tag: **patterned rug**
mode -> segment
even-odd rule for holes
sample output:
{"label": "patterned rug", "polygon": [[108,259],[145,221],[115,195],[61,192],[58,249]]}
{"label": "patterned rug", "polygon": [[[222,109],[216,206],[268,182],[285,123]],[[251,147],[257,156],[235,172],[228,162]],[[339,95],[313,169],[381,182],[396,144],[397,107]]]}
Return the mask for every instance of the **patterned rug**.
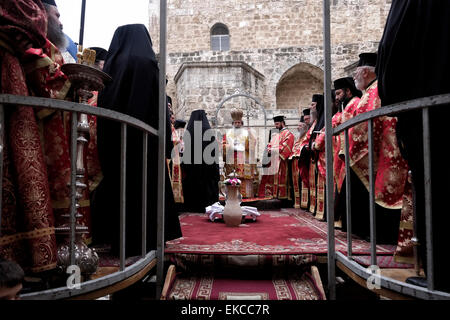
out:
{"label": "patterned rug", "polygon": [[169,253],[165,255],[165,259],[168,263],[176,266],[178,271],[187,272],[214,272],[214,274],[239,271],[239,272],[245,272],[249,271],[253,274],[257,272],[260,274],[272,274],[292,271],[297,272],[303,268],[306,268],[317,261],[317,256],[312,254],[296,255],[237,255],[215,254],[196,254],[174,253]]}
{"label": "patterned rug", "polygon": [[324,300],[314,280],[308,273],[304,273],[301,277],[288,279],[280,278],[275,278],[271,280],[265,279],[260,280],[258,279],[247,280],[243,279],[216,278],[213,276],[202,276],[198,277],[192,276],[183,277],[177,276],[171,285],[167,297],[168,300]]}
{"label": "patterned rug", "polygon": [[[182,229],[183,237],[167,242],[165,252],[170,253],[215,254],[247,255],[308,254],[327,254],[327,224],[314,218],[311,214],[298,209],[282,209],[278,211],[269,211],[261,212],[261,216],[254,222],[250,222],[234,228],[228,227],[222,222],[211,222],[205,214],[185,213],[179,216]],[[370,255],[370,243],[353,236],[352,245],[354,255]],[[345,253],[347,248],[346,233],[335,229],[336,241],[336,250]],[[396,245],[377,245],[377,254],[386,255],[393,255]]]}

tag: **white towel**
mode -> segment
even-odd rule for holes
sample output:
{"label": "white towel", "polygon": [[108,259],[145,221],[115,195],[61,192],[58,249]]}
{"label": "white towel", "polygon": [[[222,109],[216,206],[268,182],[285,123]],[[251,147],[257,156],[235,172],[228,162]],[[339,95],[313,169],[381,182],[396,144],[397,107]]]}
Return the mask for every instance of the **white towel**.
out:
{"label": "white towel", "polygon": [[[211,221],[215,221],[217,219],[223,219],[223,216],[224,206],[221,205],[219,201],[213,204],[213,205],[206,207],[206,213]],[[242,206],[243,216],[247,218],[247,216],[255,221],[258,216],[260,216],[260,214],[257,209],[258,208],[247,206]]]}

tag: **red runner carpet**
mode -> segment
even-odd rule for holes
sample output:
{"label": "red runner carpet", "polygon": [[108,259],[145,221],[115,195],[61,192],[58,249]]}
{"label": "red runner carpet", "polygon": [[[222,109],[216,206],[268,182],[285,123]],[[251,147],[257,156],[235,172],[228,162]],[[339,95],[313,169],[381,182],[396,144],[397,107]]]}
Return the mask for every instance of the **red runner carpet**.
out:
{"label": "red runner carpet", "polygon": [[212,276],[193,277],[177,277],[172,284],[167,299],[172,300],[237,300],[321,300],[324,298],[317,287],[315,282],[309,274],[305,273],[298,279],[247,280],[241,279],[234,279],[216,278]]}
{"label": "red runner carpet", "polygon": [[[220,254],[247,255],[260,254],[318,254],[327,254],[327,224],[314,218],[311,214],[298,209],[283,209],[279,211],[262,211],[256,222],[250,222],[235,228],[228,227],[222,222],[211,222],[205,214],[185,213],[179,216],[182,229],[183,237],[167,242],[165,253]],[[353,255],[370,255],[370,243],[355,237],[352,242]],[[346,233],[335,229],[336,241],[336,250],[345,253],[347,248]],[[386,255],[393,255],[396,245],[377,245],[377,254]]]}

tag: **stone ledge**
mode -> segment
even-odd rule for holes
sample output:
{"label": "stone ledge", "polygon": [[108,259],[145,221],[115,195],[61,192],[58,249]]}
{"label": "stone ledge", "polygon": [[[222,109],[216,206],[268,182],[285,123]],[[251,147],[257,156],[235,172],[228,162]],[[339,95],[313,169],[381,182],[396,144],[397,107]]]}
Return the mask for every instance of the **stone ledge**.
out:
{"label": "stone ledge", "polygon": [[180,67],[174,78],[174,81],[176,84],[183,73],[187,68],[210,68],[231,67],[239,67],[253,74],[257,78],[264,81],[265,76],[261,73],[256,70],[246,63],[242,61],[219,61],[215,62],[184,62]]}

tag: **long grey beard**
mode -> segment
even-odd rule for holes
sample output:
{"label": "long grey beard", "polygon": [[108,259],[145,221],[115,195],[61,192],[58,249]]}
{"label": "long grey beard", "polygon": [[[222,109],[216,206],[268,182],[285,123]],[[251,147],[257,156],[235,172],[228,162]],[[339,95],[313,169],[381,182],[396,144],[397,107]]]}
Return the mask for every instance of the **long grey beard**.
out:
{"label": "long grey beard", "polygon": [[56,25],[49,23],[48,26],[47,38],[61,51],[65,51],[68,45],[68,41],[65,36],[65,35],[58,25]]}
{"label": "long grey beard", "polygon": [[302,137],[303,137],[306,133],[308,129],[309,128],[302,128],[298,130],[299,134],[300,139]]}

